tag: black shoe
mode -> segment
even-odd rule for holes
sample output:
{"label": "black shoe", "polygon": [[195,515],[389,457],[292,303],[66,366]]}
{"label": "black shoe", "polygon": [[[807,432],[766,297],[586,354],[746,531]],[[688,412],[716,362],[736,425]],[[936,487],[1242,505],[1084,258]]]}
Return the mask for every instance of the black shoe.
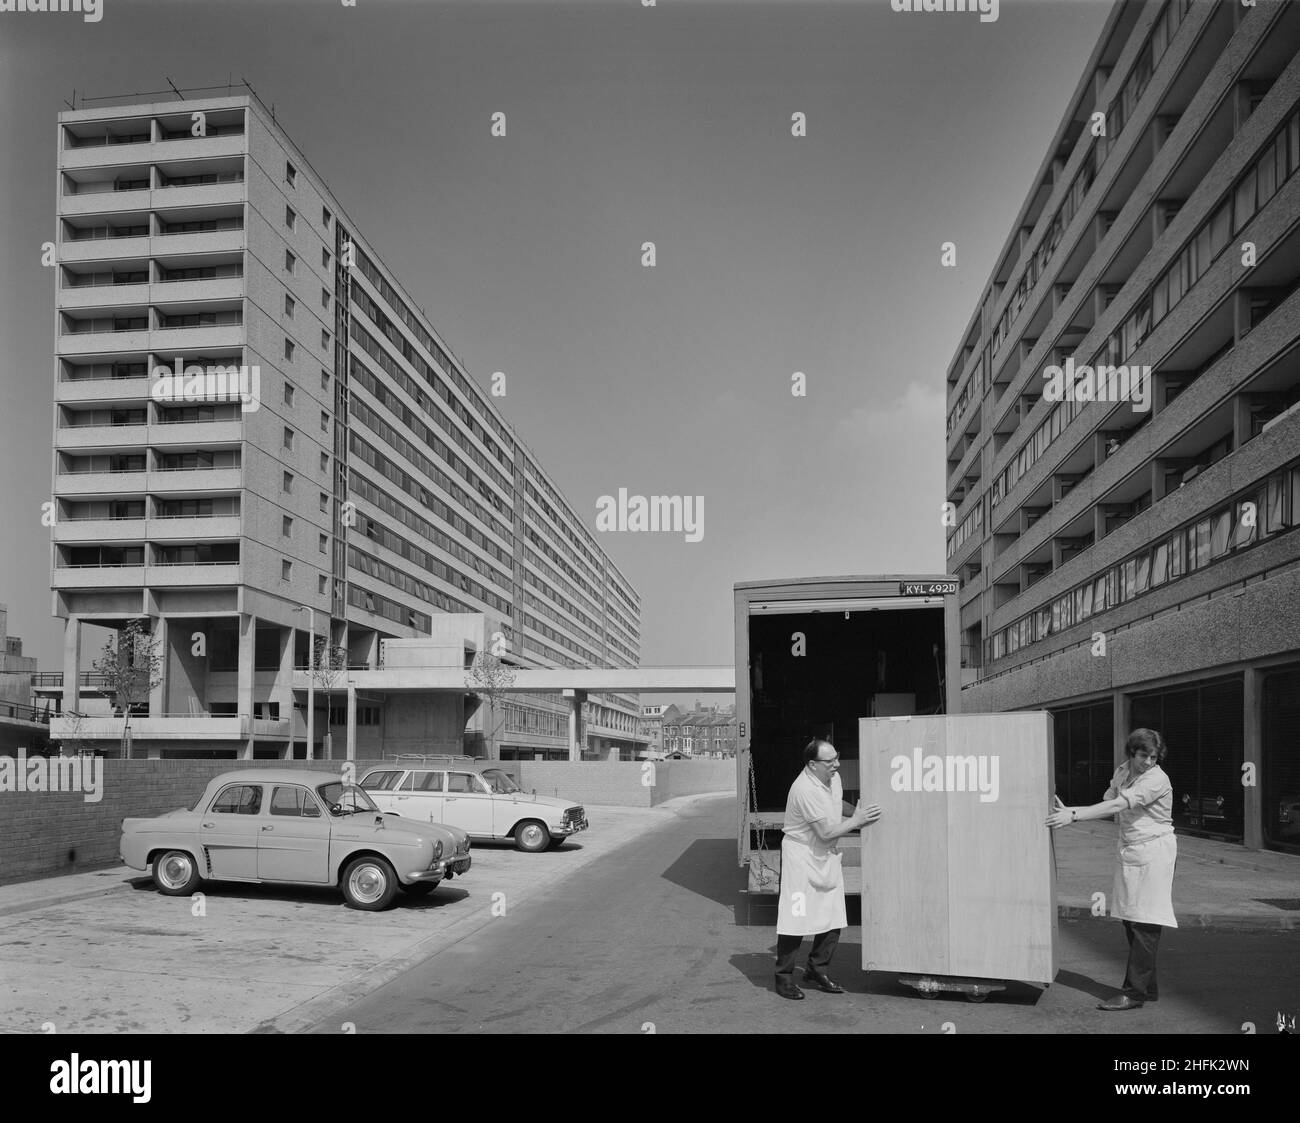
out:
{"label": "black shoe", "polygon": [[1108,1011],[1119,1011],[1139,1009],[1145,1004],[1141,1001],[1135,1000],[1126,995],[1121,995],[1108,1002],[1098,1004],[1097,1009]]}
{"label": "black shoe", "polygon": [[792,983],[784,982],[777,980],[775,988],[777,994],[784,998],[795,1000],[801,1000],[805,998],[804,992],[797,986]]}
{"label": "black shoe", "polygon": [[804,973],[805,984],[811,984],[828,993],[835,994],[845,993],[845,988],[836,983],[828,977],[818,972],[806,968]]}

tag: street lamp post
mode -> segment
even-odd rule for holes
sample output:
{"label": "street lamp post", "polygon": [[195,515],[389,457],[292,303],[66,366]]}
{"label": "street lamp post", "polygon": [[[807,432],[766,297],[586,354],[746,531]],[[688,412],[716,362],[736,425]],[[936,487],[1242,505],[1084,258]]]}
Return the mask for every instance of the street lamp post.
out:
{"label": "street lamp post", "polygon": [[293,610],[299,612],[304,611],[309,614],[308,682],[307,744],[306,751],[306,760],[314,760],[314,644],[315,637],[314,622],[314,609],[309,606],[299,606]]}

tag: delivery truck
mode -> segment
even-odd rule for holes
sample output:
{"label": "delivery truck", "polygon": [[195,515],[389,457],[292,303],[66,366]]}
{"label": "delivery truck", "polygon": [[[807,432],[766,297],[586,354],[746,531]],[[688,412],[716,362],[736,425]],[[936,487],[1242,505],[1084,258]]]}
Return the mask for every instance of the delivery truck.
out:
{"label": "delivery truck", "polygon": [[[738,861],[747,870],[750,894],[778,894],[782,824],[788,789],[802,767],[802,749],[814,735],[832,741],[839,753],[845,798],[852,804],[859,796],[859,723],[862,718],[957,713],[960,694],[960,644],[957,578],[951,575],[907,574],[741,582],[735,585]],[[845,884],[849,895],[860,894],[859,871],[846,868],[861,863],[858,836],[844,839]]]}

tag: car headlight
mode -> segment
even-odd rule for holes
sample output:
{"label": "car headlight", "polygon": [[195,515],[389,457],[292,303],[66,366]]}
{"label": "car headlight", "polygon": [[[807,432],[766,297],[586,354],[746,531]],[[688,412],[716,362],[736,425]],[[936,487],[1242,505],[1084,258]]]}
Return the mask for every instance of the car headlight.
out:
{"label": "car headlight", "polygon": [[435,861],[442,859],[444,849],[442,841],[438,840],[435,844],[434,851],[434,857]]}

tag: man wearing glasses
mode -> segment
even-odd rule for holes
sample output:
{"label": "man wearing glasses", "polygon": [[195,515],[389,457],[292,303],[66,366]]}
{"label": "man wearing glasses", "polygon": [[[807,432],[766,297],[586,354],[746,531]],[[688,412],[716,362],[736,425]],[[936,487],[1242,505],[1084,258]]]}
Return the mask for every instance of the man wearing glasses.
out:
{"label": "man wearing glasses", "polygon": [[838,942],[840,930],[847,925],[844,884],[837,840],[877,820],[882,812],[878,805],[850,809],[843,799],[838,753],[830,742],[815,738],[803,749],[805,767],[790,788],[785,812],[777,934],[776,993],[787,999],[804,999],[804,993],[793,981],[795,959],[805,935],[814,936],[803,979],[828,993],[839,994],[845,991],[825,974]]}

